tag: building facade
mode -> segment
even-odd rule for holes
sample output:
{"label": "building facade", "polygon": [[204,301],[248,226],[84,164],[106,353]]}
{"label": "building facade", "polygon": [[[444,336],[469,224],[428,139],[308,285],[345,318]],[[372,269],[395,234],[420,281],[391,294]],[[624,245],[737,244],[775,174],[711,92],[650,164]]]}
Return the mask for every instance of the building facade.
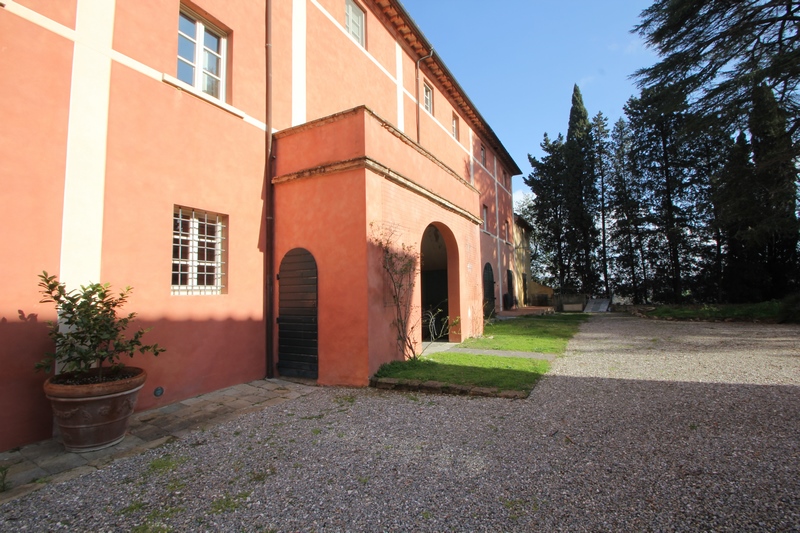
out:
{"label": "building facade", "polygon": [[[54,310],[39,302],[37,275],[45,269],[72,287],[96,281],[134,287],[128,310],[138,312],[138,325],[152,328],[147,339],[168,348],[157,360],[145,355],[134,362],[150,374],[136,408],[148,409],[263,376],[308,375],[322,384],[364,386],[381,364],[400,357],[392,328],[393,312],[375,234],[382,233],[420,253],[411,308],[412,322],[418,325],[426,308],[440,308],[459,324],[448,333],[452,341],[482,333],[485,308],[500,310],[508,272],[515,272],[511,179],[520,169],[397,0],[61,0],[0,0],[0,64],[6,73],[0,86],[2,206],[9,222],[2,238],[11,255],[1,280],[0,337],[2,428],[0,451],[51,436],[51,416],[32,365],[50,348],[46,320],[56,320]],[[421,326],[414,333],[418,346],[423,339]]]}

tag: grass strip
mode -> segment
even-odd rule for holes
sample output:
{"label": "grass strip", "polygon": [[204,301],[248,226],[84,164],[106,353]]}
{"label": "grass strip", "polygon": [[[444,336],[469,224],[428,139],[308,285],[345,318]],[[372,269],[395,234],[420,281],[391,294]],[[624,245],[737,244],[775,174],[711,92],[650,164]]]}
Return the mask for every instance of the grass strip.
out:
{"label": "grass strip", "polygon": [[468,339],[458,346],[465,348],[517,351],[563,354],[570,339],[576,334],[581,323],[588,319],[588,315],[581,313],[561,313],[549,315],[533,316],[493,321],[485,326],[483,337]]}
{"label": "grass strip", "polygon": [[443,352],[439,352],[414,360],[396,361],[383,365],[375,375],[381,377],[426,381],[437,381],[451,384],[512,390],[530,391],[539,379],[548,371],[550,366],[548,361],[533,359]]}

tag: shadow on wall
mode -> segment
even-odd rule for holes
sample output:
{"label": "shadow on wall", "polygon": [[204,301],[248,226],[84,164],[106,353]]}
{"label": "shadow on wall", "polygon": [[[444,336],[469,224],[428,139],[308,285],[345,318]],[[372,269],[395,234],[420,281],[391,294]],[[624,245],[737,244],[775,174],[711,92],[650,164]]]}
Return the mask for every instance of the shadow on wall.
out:
{"label": "shadow on wall", "polygon": [[[138,327],[153,328],[145,337],[148,343],[157,343],[168,350],[156,358],[149,354],[137,354],[133,359],[123,358],[124,363],[145,368],[148,373],[148,379],[140,393],[137,411],[155,408],[226,387],[262,378],[266,375],[264,320],[203,320],[199,321],[147,320],[137,318],[128,331]],[[0,406],[0,452],[22,445],[50,438],[52,434],[52,412],[42,390],[42,385],[48,374],[34,372],[34,366],[53,346],[48,336],[48,324],[33,317],[23,321],[16,317],[2,316],[0,322]]]}

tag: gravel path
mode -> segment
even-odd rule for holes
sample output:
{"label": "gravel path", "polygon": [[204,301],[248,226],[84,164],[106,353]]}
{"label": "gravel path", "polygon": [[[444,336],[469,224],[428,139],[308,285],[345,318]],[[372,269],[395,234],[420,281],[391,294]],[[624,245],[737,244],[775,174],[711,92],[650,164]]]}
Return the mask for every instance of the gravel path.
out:
{"label": "gravel path", "polygon": [[48,487],[0,507],[0,531],[437,531],[800,531],[800,326],[656,322],[619,315],[593,316],[527,400],[416,395],[372,390],[323,388],[303,398],[257,412],[64,483]]}

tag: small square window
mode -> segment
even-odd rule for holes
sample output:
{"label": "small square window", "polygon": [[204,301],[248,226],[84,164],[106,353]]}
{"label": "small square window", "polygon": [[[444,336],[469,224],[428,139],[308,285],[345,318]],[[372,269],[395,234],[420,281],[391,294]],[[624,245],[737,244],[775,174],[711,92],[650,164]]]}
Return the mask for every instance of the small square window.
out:
{"label": "small square window", "polygon": [[365,12],[352,0],[346,0],[345,25],[346,30],[351,37],[360,45],[363,47],[365,46]]}
{"label": "small square window", "polygon": [[423,106],[425,110],[432,114],[433,112],[433,92],[431,87],[427,83],[423,83]]}
{"label": "small square window", "polygon": [[453,137],[457,140],[459,140],[459,118],[457,114],[453,112],[452,119],[452,133]]}
{"label": "small square window", "polygon": [[225,34],[187,10],[181,9],[179,17],[177,75],[178,79],[215,98],[224,100],[226,57],[226,48],[227,40]]}
{"label": "small square window", "polygon": [[223,245],[227,223],[226,216],[183,207],[176,206],[173,215],[173,241],[171,291],[172,295],[221,294],[224,289],[225,267],[225,250]]}
{"label": "small square window", "polygon": [[480,149],[480,159],[481,163],[485,168],[486,164],[486,152],[485,148],[483,144],[481,144]]}

